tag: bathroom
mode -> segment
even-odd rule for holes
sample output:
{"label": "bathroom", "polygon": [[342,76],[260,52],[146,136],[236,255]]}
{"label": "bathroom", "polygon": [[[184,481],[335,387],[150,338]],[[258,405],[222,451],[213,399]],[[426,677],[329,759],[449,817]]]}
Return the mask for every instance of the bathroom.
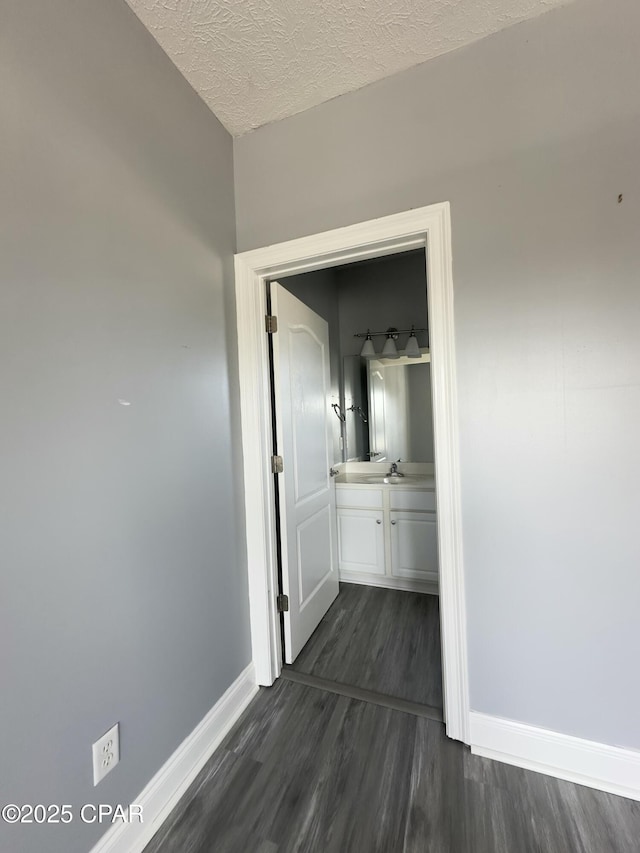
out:
{"label": "bathroom", "polygon": [[[280,286],[327,322],[329,379],[326,407],[330,481],[339,592],[300,651],[288,649],[285,631],[285,677],[323,686],[393,707],[413,707],[414,712],[442,719],[441,661],[438,586],[438,557],[433,428],[425,251],[419,249],[277,279]],[[279,406],[278,383],[276,379],[274,401]]]}

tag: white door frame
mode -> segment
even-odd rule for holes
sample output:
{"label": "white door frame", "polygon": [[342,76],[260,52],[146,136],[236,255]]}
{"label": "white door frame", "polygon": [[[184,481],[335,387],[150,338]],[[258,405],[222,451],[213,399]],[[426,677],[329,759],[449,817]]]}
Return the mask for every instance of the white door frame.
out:
{"label": "white door frame", "polygon": [[268,341],[265,331],[266,299],[265,281],[282,276],[335,266],[344,263],[426,247],[433,408],[440,579],[440,602],[443,672],[444,714],[448,737],[469,743],[469,703],[461,508],[459,476],[458,421],[453,304],[450,210],[449,202],[445,202],[235,255],[238,350],[251,636],[253,661],[259,685],[270,686],[280,674],[282,657],[279,619],[276,607],[277,576],[275,498],[270,456],[272,452]]}

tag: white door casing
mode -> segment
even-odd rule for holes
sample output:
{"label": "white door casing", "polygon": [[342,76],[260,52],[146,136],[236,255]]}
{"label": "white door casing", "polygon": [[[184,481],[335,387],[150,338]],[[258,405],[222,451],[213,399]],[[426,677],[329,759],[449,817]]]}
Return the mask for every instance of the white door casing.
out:
{"label": "white door casing", "polygon": [[277,586],[277,543],[273,476],[271,470],[271,417],[268,343],[265,331],[266,297],[265,282],[283,275],[290,275],[421,248],[426,250],[435,454],[437,506],[440,599],[445,727],[448,736],[470,744],[468,675],[460,481],[450,205],[444,202],[241,253],[235,256],[238,355],[245,520],[252,655],[258,683],[270,686],[281,672],[280,622],[276,604]]}
{"label": "white door casing", "polygon": [[284,462],[284,471],[279,475],[279,497],[283,594],[288,595],[289,607],[284,613],[285,661],[291,665],[339,593],[335,498],[335,488],[329,473],[332,462],[332,433],[331,429],[329,332],[327,322],[276,282],[271,282],[271,311],[277,317],[278,331],[273,336],[273,366],[276,436],[278,451]]}

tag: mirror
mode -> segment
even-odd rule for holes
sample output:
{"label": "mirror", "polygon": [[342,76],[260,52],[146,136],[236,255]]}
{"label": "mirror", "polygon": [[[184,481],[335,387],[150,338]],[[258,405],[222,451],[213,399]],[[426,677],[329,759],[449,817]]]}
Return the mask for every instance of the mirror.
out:
{"label": "mirror", "polygon": [[344,454],[344,461],[369,461],[369,445],[367,360],[357,355],[345,357],[343,361],[343,385],[345,421],[343,430]]}
{"label": "mirror", "polygon": [[401,357],[397,359],[366,359],[359,356],[349,356],[344,359],[343,380],[345,411],[345,460],[350,461],[371,461],[388,463],[400,459],[406,462],[434,462],[431,393],[430,356],[428,350],[423,350],[420,360]]}

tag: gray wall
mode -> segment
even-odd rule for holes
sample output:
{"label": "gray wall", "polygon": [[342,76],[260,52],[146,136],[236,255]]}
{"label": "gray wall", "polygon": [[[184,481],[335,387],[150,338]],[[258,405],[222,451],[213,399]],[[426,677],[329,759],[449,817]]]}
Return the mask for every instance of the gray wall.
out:
{"label": "gray wall", "polygon": [[[384,330],[391,326],[400,329],[407,329],[414,325],[419,328],[428,328],[426,267],[424,250],[419,250],[338,267],[335,271],[339,292],[340,343],[343,356],[359,356],[364,340],[353,335],[370,329],[375,332]],[[430,387],[426,396],[422,387],[419,394],[410,394],[408,430],[416,429],[412,443],[418,453],[402,458],[406,461],[433,461],[433,431]],[[357,416],[347,413],[347,423],[349,427],[348,456],[354,458],[354,451],[364,446],[354,436],[354,429],[360,432],[362,423]],[[428,346],[428,332],[418,332],[419,346]],[[400,352],[405,347],[409,335],[403,333],[396,343]],[[385,342],[385,337],[375,337],[374,345],[379,354]],[[389,464],[386,456],[383,464]]]}
{"label": "gray wall", "polygon": [[[24,803],[129,803],[250,661],[245,557],[237,543],[243,521],[239,509],[235,411],[230,408],[230,383],[236,388],[237,370],[228,353],[227,319],[233,316],[234,199],[231,139],[121,0],[3,2],[3,3],[0,51],[0,289],[2,590],[0,596],[2,677],[0,802]],[[86,853],[106,827],[84,825],[77,817],[70,826],[1,828],[0,849],[34,853]],[[92,786],[91,743],[116,721],[121,721],[121,763],[96,789]]]}
{"label": "gray wall", "polygon": [[[426,275],[424,251],[405,253],[390,257],[301,274],[280,279],[282,285],[327,321],[329,326],[331,362],[332,402],[340,402],[344,409],[344,398],[341,402],[342,366],[344,356],[359,355],[364,340],[353,335],[370,328],[374,331],[384,330],[391,325],[401,329],[415,325],[419,327],[427,327]],[[427,412],[429,422],[424,428],[427,434],[428,460],[421,454],[420,461],[433,461],[433,432],[430,404]],[[340,422],[336,417],[333,432],[334,442],[334,462],[342,462],[342,451],[340,447]],[[347,423],[360,429],[362,422],[354,413],[346,413]],[[425,415],[424,406],[417,405],[414,413],[414,425]],[[428,341],[427,333],[418,333],[420,344],[426,346]],[[385,339],[379,337],[375,339],[376,350],[381,351]],[[405,345],[408,335],[402,335],[398,341],[399,349]],[[356,442],[351,434],[351,452],[347,455],[352,456]]]}
{"label": "gray wall", "polygon": [[637,650],[640,645],[640,539],[637,534],[640,458],[637,436],[640,413],[640,167],[640,51],[640,5],[634,0],[581,0],[385,81],[237,139],[235,143],[236,205],[240,249],[247,249],[443,200],[452,204],[465,559],[468,608],[472,708],[607,743],[639,748]]}
{"label": "gray wall", "polygon": [[[392,326],[398,329],[406,329],[414,325],[420,328],[427,327],[427,302],[425,256],[421,250],[339,267],[335,273],[339,291],[340,340],[343,356],[359,355],[364,339],[354,337],[354,333],[365,332],[369,328],[373,331],[383,331]],[[385,337],[376,337],[373,342],[378,353],[385,343]],[[427,346],[428,340],[426,333],[419,333],[418,338],[421,346]],[[409,335],[402,335],[397,342],[398,348],[402,350]]]}

